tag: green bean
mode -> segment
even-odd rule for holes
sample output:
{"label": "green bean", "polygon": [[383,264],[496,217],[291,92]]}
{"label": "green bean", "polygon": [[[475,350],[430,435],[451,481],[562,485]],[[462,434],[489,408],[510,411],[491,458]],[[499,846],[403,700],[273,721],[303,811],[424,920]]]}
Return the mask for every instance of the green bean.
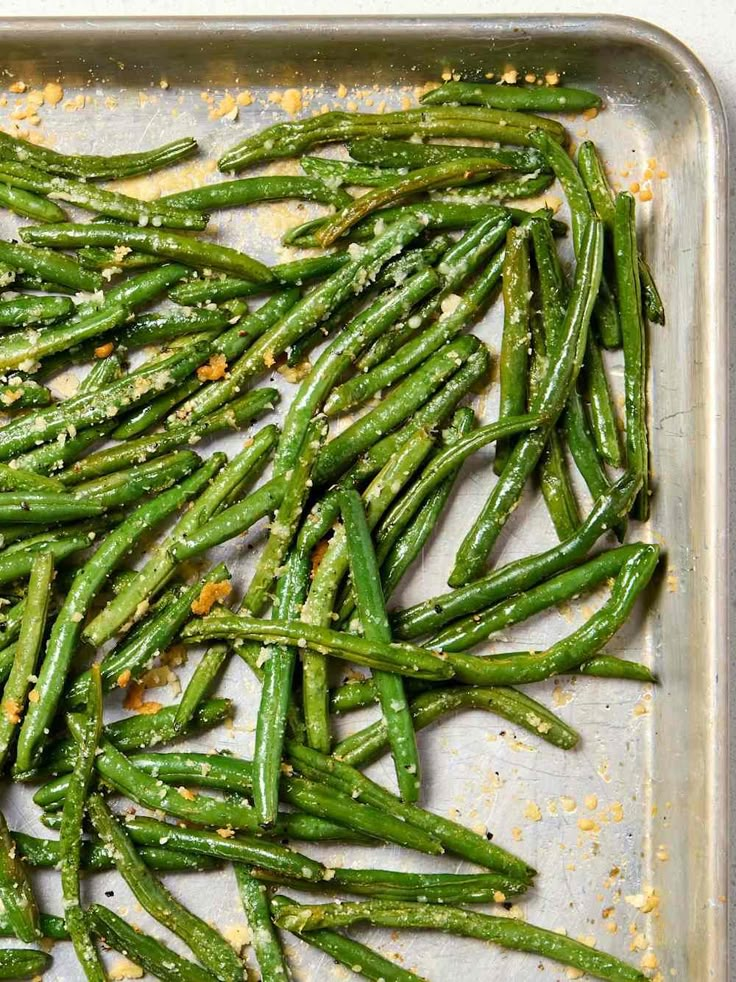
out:
{"label": "green bean", "polygon": [[66,924],[78,959],[87,979],[104,981],[106,977],[100,958],[90,935],[86,918],[81,906],[80,885],[81,840],[80,835],[85,812],[85,801],[94,772],[94,761],[102,731],[102,692],[99,667],[93,666],[88,677],[86,688],[86,709],[80,724],[76,764],[70,777],[67,793],[64,800],[60,832],[60,864],[62,891]]}
{"label": "green bean", "polygon": [[576,671],[579,674],[605,678],[625,679],[648,683],[657,683],[657,676],[646,665],[603,654],[591,658],[578,667]]}
{"label": "green bean", "polygon": [[318,233],[318,240],[322,246],[329,246],[348,231],[361,220],[378,209],[419,191],[425,191],[471,180],[488,175],[497,169],[494,162],[481,159],[475,160],[451,161],[410,172],[390,183],[375,189],[355,199],[335,214]]}
{"label": "green bean", "polygon": [[[40,926],[42,937],[56,940],[68,940],[69,936],[63,918],[42,913],[40,915]],[[11,928],[6,913],[0,916],[0,935],[6,937],[16,937]],[[28,949],[13,949],[14,952],[19,951],[25,953]]]}
{"label": "green bean", "polygon": [[[360,974],[377,982],[426,982],[421,977],[403,968],[352,938],[327,930],[317,930],[303,933],[294,927],[290,932],[300,939],[324,952],[351,971],[359,970]],[[297,905],[290,899],[277,895],[271,899],[271,909],[276,915],[285,907],[293,910]]]}
{"label": "green bean", "polygon": [[[117,192],[103,189],[93,184],[49,174],[20,162],[4,161],[0,158],[0,183],[46,195],[53,201],[67,202],[87,211],[142,226],[164,227],[201,230],[206,227],[206,218],[194,210],[187,211],[168,206],[162,201],[145,201]],[[63,223],[66,217],[63,212],[58,216],[43,220]]]}
{"label": "green bean", "polygon": [[[594,143],[590,141],[584,141],[579,147],[577,160],[578,168],[597,214],[604,224],[609,235],[613,236],[615,209],[614,196],[606,176],[604,167]],[[665,313],[662,301],[648,265],[640,252],[638,258],[639,275],[641,283],[642,296],[647,317],[651,321],[661,325],[665,325]]]}
{"label": "green bean", "polygon": [[0,899],[3,911],[8,920],[13,934],[22,941],[29,943],[37,940],[40,935],[38,910],[30,881],[23,861],[17,856],[13,840],[7,826],[4,815],[0,811]]}
{"label": "green bean", "polygon": [[364,451],[374,445],[379,437],[408,418],[425,403],[440,385],[458,370],[480,346],[480,342],[472,336],[458,338],[436,353],[402,382],[376,407],[352,424],[329,442],[319,459],[314,475],[315,483],[322,485],[332,481]]}
{"label": "green bean", "polygon": [[641,972],[617,959],[562,934],[546,930],[519,920],[473,912],[457,908],[425,904],[396,903],[369,901],[318,906],[284,905],[275,916],[276,925],[290,930],[293,926],[298,931],[349,926],[359,921],[368,921],[371,925],[398,928],[424,928],[489,941],[504,947],[544,956],[610,982],[642,982],[646,978]]}
{"label": "green bean", "polygon": [[441,843],[445,850],[486,868],[506,873],[516,878],[529,880],[535,873],[526,863],[484,837],[459,824],[429,812],[412,803],[406,803],[356,769],[340,761],[293,741],[288,741],[287,749],[291,762],[304,776],[344,794],[359,802],[364,802],[401,820],[406,824],[423,830]]}
{"label": "green bean", "polygon": [[309,421],[321,408],[331,388],[355,359],[360,351],[382,334],[399,318],[406,315],[414,305],[437,287],[438,279],[433,270],[422,270],[392,290],[389,294],[378,298],[345,326],[337,337],[321,354],[309,375],[300,386],[287,412],[276,458],[277,472],[282,473],[295,465]]}
{"label": "green bean", "polygon": [[341,207],[350,202],[350,196],[319,180],[307,177],[291,176],[261,176],[217,183],[168,195],[160,200],[172,209],[181,208],[207,212],[222,208],[245,206],[259,202],[293,198]]}
{"label": "green bean", "polygon": [[381,167],[390,167],[414,169],[444,162],[450,160],[483,158],[496,160],[499,170],[510,169],[517,172],[532,173],[548,168],[543,154],[533,148],[513,149],[505,147],[463,146],[409,142],[371,138],[364,138],[349,142],[350,156],[356,160]]}
{"label": "green bean", "polygon": [[475,613],[520,591],[528,589],[557,573],[582,561],[599,538],[616,523],[620,516],[628,512],[642,481],[639,476],[626,473],[609,489],[597,499],[590,513],[573,536],[544,552],[512,562],[461,588],[428,599],[414,606],[395,613],[392,620],[395,637],[410,639],[433,632],[455,619]]}
{"label": "green bean", "polygon": [[457,201],[468,201],[475,204],[502,203],[506,201],[538,197],[554,183],[554,175],[546,173],[535,175],[505,175],[479,185],[462,186],[438,190],[432,193],[432,199],[451,203]]}
{"label": "green bean", "polygon": [[120,334],[118,340],[128,348],[135,348],[166,341],[196,332],[213,329],[224,329],[228,323],[227,315],[223,310],[196,309],[184,311],[173,310],[160,314],[151,314],[138,317],[130,327],[126,327]]}
{"label": "green bean", "polygon": [[[141,857],[149,868],[167,871],[198,871],[218,868],[218,862],[207,857],[165,848],[152,847],[139,850]],[[58,840],[37,838],[13,831],[12,835],[21,856],[31,868],[57,868],[60,860],[60,845]],[[115,867],[99,840],[84,840],[81,844],[80,862],[82,869],[94,871],[111,869]],[[62,796],[66,796],[71,778],[65,775]],[[52,807],[64,804],[61,796],[52,800]],[[60,824],[62,812],[54,813]]]}
{"label": "green bean", "polygon": [[239,171],[250,165],[280,158],[296,156],[318,144],[347,140],[363,136],[399,137],[426,136],[467,136],[523,146],[530,144],[529,134],[535,126],[542,127],[562,142],[565,133],[560,124],[542,117],[484,109],[439,106],[384,114],[360,114],[334,111],[309,119],[273,125],[247,138],[226,152],[218,162],[218,167],[224,172]]}
{"label": "green bean", "polygon": [[[103,658],[99,665],[104,692],[108,692],[120,684],[121,677],[138,680],[143,673],[150,668],[156,656],[167,649],[182,626],[192,616],[191,608],[206,584],[227,581],[231,575],[223,564],[219,564],[192,585],[184,588],[160,611],[146,624],[146,629],[117,647]],[[76,678],[67,690],[65,700],[68,706],[78,706],[88,685],[89,672],[84,672]],[[180,731],[186,727],[181,725]]]}
{"label": "green bean", "polygon": [[[60,223],[53,226],[41,227],[24,227],[21,231],[22,240],[32,246],[49,245],[55,248],[75,248],[79,246],[128,246],[143,252],[193,266],[213,267],[258,282],[269,283],[272,279],[271,273],[266,266],[248,255],[226,246],[187,237],[183,234],[151,228],[136,228],[110,223],[92,223],[86,224]],[[0,261],[12,262],[5,253],[3,244],[0,248]],[[88,271],[82,271],[87,278],[94,279],[96,275]]]}
{"label": "green bean", "polygon": [[602,229],[597,220],[591,219],[585,230],[571,298],[565,320],[558,358],[552,362],[531,407],[532,411],[541,411],[548,419],[547,425],[529,433],[519,440],[512,451],[505,469],[470,531],[461,543],[449,581],[451,586],[463,585],[480,575],[490,551],[506,521],[517,504],[525,482],[542,454],[549,432],[562,411],[578,374],[585,349],[588,325],[600,278],[602,254]]}
{"label": "green bean", "polygon": [[209,480],[223,459],[214,455],[209,462],[179,485],[140,506],[105,539],[87,564],[76,574],[63,605],[56,619],[47,645],[36,688],[39,698],[31,706],[21,729],[18,742],[17,765],[21,771],[30,768],[46,727],[50,725],[56,710],[81,631],[84,617],[97,593],[111,573],[127,553],[131,551],[139,539],[197,493]]}
{"label": "green bean", "polygon": [[[585,376],[589,390],[596,393],[596,399],[591,404],[591,412],[594,418],[593,430],[601,455],[613,462],[613,466],[619,466],[620,462],[615,412],[602,360],[593,333],[589,331],[586,357]],[[546,156],[562,186],[570,206],[572,222],[573,244],[576,256],[580,254],[583,227],[595,214],[585,185],[575,164],[565,152],[558,154],[555,142],[548,140],[541,134],[534,134],[531,139]],[[621,328],[617,309],[603,269],[593,314],[593,319],[599,336],[606,347],[619,347],[621,343]]]}
{"label": "green bean", "polygon": [[[437,322],[403,344],[388,358],[369,370],[354,376],[333,391],[325,406],[326,412],[330,415],[348,411],[393,383],[420,364],[436,351],[455,338],[484,312],[495,290],[501,275],[502,256],[496,254],[461,295],[455,306],[441,315]],[[503,239],[508,223],[501,221],[487,242],[496,244]],[[429,310],[419,312],[419,317],[426,322]]]}
{"label": "green bean", "polygon": [[58,320],[71,314],[75,308],[73,301],[69,297],[59,296],[20,296],[0,302],[0,326],[6,327],[27,326],[34,323]]}
{"label": "green bean", "polygon": [[48,280],[74,290],[93,291],[100,289],[103,281],[99,274],[84,269],[74,260],[69,257],[47,249],[43,249],[28,245],[0,241],[0,262],[22,272]]}
{"label": "green bean", "polygon": [[[429,494],[414,516],[408,523],[399,539],[388,551],[381,565],[381,575],[384,597],[388,599],[412,563],[420,553],[436,526],[448,500],[460,471],[460,464],[450,471],[443,481]],[[458,440],[473,427],[475,421],[473,411],[462,407],[456,412],[453,425],[448,432],[452,434],[455,430]]]}
{"label": "green bean", "polygon": [[242,603],[244,610],[258,617],[268,605],[270,592],[278,569],[282,564],[300,523],[311,483],[311,474],[321,453],[324,440],[327,434],[327,424],[324,418],[316,417],[308,426],[301,446],[299,458],[291,472],[285,472],[282,498],[270,528],[269,535]]}
{"label": "green bean", "polygon": [[[350,869],[336,868],[331,880],[309,885],[311,889],[338,891],[364,896],[400,901],[413,901],[444,904],[463,904],[501,902],[526,892],[529,886],[527,879],[520,880],[498,873],[471,873],[467,874],[447,873],[414,873],[380,869]],[[269,871],[254,870],[256,879],[288,886],[294,889],[303,889],[304,884],[297,881],[290,881]]]}
{"label": "green bean", "polygon": [[[382,593],[380,574],[361,498],[355,490],[342,492],[341,507],[357,609],[365,640],[385,644],[391,643],[391,634]],[[414,801],[418,799],[421,780],[420,763],[413,724],[401,676],[377,670],[373,676],[388,736],[401,797],[405,801]]]}
{"label": "green bean", "polygon": [[203,638],[254,639],[267,643],[272,640],[280,644],[294,644],[314,650],[322,654],[350,660],[360,664],[419,678],[438,679],[449,678],[452,673],[437,656],[414,646],[372,642],[365,639],[308,623],[296,621],[268,621],[241,615],[223,613],[192,622],[182,632],[182,638],[190,641]]}
{"label": "green bean", "polygon": [[[176,740],[179,735],[174,728],[177,705],[163,707],[154,715],[138,715],[122,719],[104,727],[104,736],[123,752],[130,752]],[[18,780],[35,780],[39,774],[67,774],[73,769],[75,760],[75,745],[72,740],[62,739],[52,744],[41,758],[39,770],[24,773],[16,769],[13,776]],[[210,699],[198,708],[187,732],[193,733],[208,730],[231,718],[234,713],[232,702],[228,699]]]}
{"label": "green bean", "polygon": [[375,474],[398,450],[419,433],[439,428],[443,422],[456,407],[459,401],[478,383],[487,376],[490,363],[490,357],[486,346],[481,346],[467,361],[445,384],[438,393],[416,412],[409,423],[385,437],[368,450],[349,473],[351,481],[357,483]]}
{"label": "green bean", "polygon": [[459,680],[468,684],[487,685],[523,684],[571,671],[590,659],[616,632],[628,617],[638,596],[648,583],[658,562],[660,548],[641,544],[633,548],[633,554],[626,559],[612,586],[610,598],[580,628],[543,651],[502,654],[481,658],[460,653],[449,653],[447,657]]}
{"label": "green bean", "polygon": [[579,113],[584,110],[601,107],[602,101],[599,96],[584,90],[559,86],[529,86],[502,84],[477,83],[462,81],[450,81],[422,95],[421,102],[425,105],[451,104],[456,105],[477,105],[495,109],[540,112],[560,112]]}
{"label": "green bean", "polygon": [[0,159],[16,160],[22,163],[29,163],[43,170],[84,178],[115,179],[150,173],[172,164],[192,154],[197,148],[196,140],[190,137],[181,138],[154,149],[135,153],[108,156],[88,155],[67,155],[3,133],[0,137]]}
{"label": "green bean", "polygon": [[[143,817],[136,817],[125,823],[130,835],[136,843],[148,846],[164,845],[241,864],[248,868],[261,868],[280,875],[297,878],[302,882],[322,880],[327,872],[322,864],[279,844],[253,837],[240,835],[223,837],[216,833],[197,828],[191,828],[177,824],[170,824]],[[207,755],[199,755],[203,760],[200,766],[204,771]],[[216,757],[216,762],[221,762],[226,758]],[[234,760],[235,765],[241,764],[240,760]]]}
{"label": "green bean", "polygon": [[[368,524],[373,528],[394,499],[432,449],[432,439],[420,429],[408,436],[404,444],[388,457],[363,495],[368,511]],[[344,528],[337,528],[313,578],[310,590],[301,611],[301,618],[313,624],[328,625],[341,581],[349,566]],[[327,660],[321,653],[307,649],[303,654],[303,702],[307,736],[311,744],[327,750],[329,746]],[[304,523],[305,538],[315,545],[326,533],[339,512],[339,499],[336,492],[330,505],[325,498],[321,501],[322,520],[310,525],[310,515]],[[355,486],[355,482],[349,477],[345,479],[345,487]],[[304,550],[305,563],[308,567],[311,551]],[[297,541],[301,551],[307,543]]]}
{"label": "green bean", "polygon": [[113,439],[123,441],[139,436],[140,434],[149,435],[173,410],[178,411],[188,398],[195,392],[201,388],[203,384],[196,375],[191,375],[186,380],[168,389],[160,395],[148,401],[135,412],[128,415],[111,433]]}
{"label": "green bean", "polygon": [[[360,255],[342,267],[309,293],[286,313],[259,338],[232,367],[227,382],[228,389],[239,388],[247,379],[271,366],[277,356],[285,351],[297,340],[325,319],[341,302],[362,292],[377,275],[384,265],[417,235],[423,228],[421,221],[412,218],[396,223],[362,250]],[[201,400],[193,400],[193,417],[212,408],[210,392],[205,391]]]}
{"label": "green bean", "polygon": [[180,450],[99,478],[83,482],[74,487],[73,494],[79,499],[110,508],[121,507],[134,501],[146,494],[163,490],[187,476],[201,464],[200,458],[190,450]]}
{"label": "green bean", "polygon": [[483,611],[454,622],[448,627],[432,636],[426,645],[446,651],[463,651],[487,639],[494,633],[528,618],[550,607],[566,602],[586,591],[593,589],[604,580],[615,577],[620,571],[624,563],[639,551],[638,543],[603,552],[585,563],[557,575],[526,591],[521,592]]}
{"label": "green bean", "polygon": [[156,919],[174,933],[181,937],[207,968],[222,982],[234,982],[243,976],[243,966],[238,956],[218,932],[182,906],[150,872],[141,860],[123,827],[113,816],[99,795],[92,795],[89,800],[89,811],[96,828],[122,876],[142,906]]}
{"label": "green bean", "polygon": [[[3,173],[0,177],[0,205],[17,215],[39,222],[54,222],[65,221],[67,217],[66,213],[52,201],[19,187],[10,184]],[[5,167],[4,163],[0,160],[0,166]]]}
{"label": "green bean", "polygon": [[[221,275],[192,279],[178,285],[169,294],[170,298],[179,304],[190,305],[225,301],[229,299],[263,293],[264,286],[249,280]],[[334,273],[350,260],[347,251],[323,256],[304,258],[270,267],[274,283],[284,286],[301,286],[307,281]]]}
{"label": "green bean", "polygon": [[[159,267],[126,279],[109,289],[105,295],[105,304],[119,304],[130,310],[148,303],[156,299],[170,286],[180,280],[188,273],[186,266],[174,263],[167,263]],[[94,309],[95,305],[91,303],[80,305],[77,312],[80,316],[89,312]]]}
{"label": "green bean", "polygon": [[300,165],[306,174],[320,179],[329,186],[349,185],[363,187],[382,187],[405,175],[406,169],[392,168],[368,167],[346,161],[314,156],[303,156],[300,161]]}
{"label": "green bean", "polygon": [[177,562],[196,556],[209,549],[242,534],[261,519],[272,513],[281,506],[284,489],[280,481],[273,479],[230,507],[226,508],[197,528],[178,537],[171,543],[168,551],[172,559]]}
{"label": "green bean", "polygon": [[[567,750],[576,746],[579,739],[578,733],[544,706],[521,692],[506,687],[452,686],[429,691],[414,697],[410,706],[415,729],[420,730],[447,714],[463,709],[483,710],[497,714],[554,746]],[[388,749],[386,726],[379,720],[348,736],[334,748],[335,757],[354,767],[362,767],[383,755]]]}
{"label": "green bean", "polygon": [[166,359],[144,366],[99,391],[81,393],[60,404],[41,409],[31,417],[17,419],[0,429],[0,460],[6,460],[29,448],[54,439],[71,425],[80,430],[109,420],[121,411],[129,411],[136,405],[151,401],[157,393],[173,387],[186,377],[209,356],[212,347],[207,341],[194,344],[187,352],[177,353]]}
{"label": "green bean", "polygon": [[117,328],[126,318],[127,312],[122,306],[114,305],[102,309],[72,322],[49,326],[38,330],[33,328],[6,335],[0,340],[0,371],[30,363],[34,363],[50,354],[66,350],[79,342],[88,338],[95,338]]}
{"label": "green bean", "polygon": [[110,947],[115,949],[141,967],[144,971],[165,982],[214,982],[216,976],[197,965],[183,958],[156,939],[131,926],[106,907],[92,903],[87,913],[91,930],[103,940]]}
{"label": "green bean", "polygon": [[626,443],[628,466],[642,477],[642,486],[634,506],[634,513],[637,519],[645,521],[649,514],[649,454],[647,429],[646,380],[647,365],[646,334],[642,314],[641,291],[637,262],[635,199],[627,191],[616,196],[614,228],[614,250],[617,286],[621,317],[623,339],[626,422]]}
{"label": "green bean", "polygon": [[248,393],[217,411],[190,424],[184,424],[134,440],[126,441],[85,456],[82,460],[75,462],[59,474],[59,480],[65,485],[75,485],[82,481],[95,479],[135,463],[141,463],[150,458],[173,450],[182,445],[194,445],[203,438],[221,430],[241,428],[265,410],[273,408],[279,397],[278,390],[270,388],[261,388]]}
{"label": "green bean", "polygon": [[[168,581],[177,563],[169,551],[173,543],[185,537],[207,521],[220,507],[224,498],[242,482],[263,457],[267,455],[276,441],[278,431],[275,426],[266,426],[258,432],[245,448],[222,469],[221,458],[215,463],[215,476],[210,485],[200,495],[192,507],[179,521],[168,537],[151,551],[149,559],[134,582],[118,594],[84,630],[84,636],[91,644],[98,646],[111,637],[127,622],[135,619],[136,612]],[[209,463],[216,459],[211,457]]]}
{"label": "green bean", "polygon": [[0,951],[0,978],[13,979],[40,977],[51,965],[51,957],[47,952],[28,949],[5,949]]}
{"label": "green bean", "polygon": [[[541,314],[544,330],[537,332],[535,341],[538,352],[555,352],[559,344],[559,334],[564,316],[564,308],[567,298],[567,287],[548,227],[533,218],[530,223],[531,234],[533,239],[541,302]],[[610,483],[588,424],[587,413],[581,397],[577,391],[572,390],[563,418],[563,431],[577,467],[595,500],[605,492]],[[564,492],[569,516],[575,516],[576,512],[570,507],[572,496]],[[545,466],[543,474],[544,488],[548,490],[549,467]],[[555,451],[554,441],[548,445],[548,460]],[[618,448],[617,436],[612,446]],[[560,513],[556,512],[559,525]]]}
{"label": "green bean", "polygon": [[50,553],[42,552],[35,555],[33,562],[14,661],[2,695],[2,713],[0,717],[0,768],[5,765],[17,727],[23,717],[30,684],[30,677],[34,674],[45,632],[54,571],[54,559]]}
{"label": "green bean", "polygon": [[[517,224],[529,219],[529,211],[505,206],[497,203],[476,204],[463,201],[428,201],[381,209],[362,221],[352,229],[348,239],[354,243],[369,240],[398,221],[412,217],[421,219],[426,230],[468,228],[488,218],[500,218],[508,215]],[[282,238],[282,244],[300,248],[315,248],[320,246],[317,234],[326,226],[328,219],[320,217],[290,229]],[[550,219],[551,228],[556,235],[566,235],[566,225],[558,220]]]}
{"label": "green bean", "polygon": [[216,645],[209,648],[202,656],[198,662],[183,692],[177,711],[174,723],[175,728],[180,732],[184,732],[188,727],[194,714],[198,707],[211,692],[228,658],[229,652],[227,645]]}
{"label": "green bean", "polygon": [[130,250],[88,246],[77,249],[77,259],[84,268],[100,271],[110,270],[115,273],[143,269],[159,266],[165,261],[156,256]]}
{"label": "green bean", "polygon": [[[508,230],[502,275],[504,308],[504,324],[499,367],[500,389],[499,419],[521,415],[527,406],[527,378],[531,337],[530,328],[530,282],[531,276],[527,228]],[[512,448],[507,439],[496,446],[494,472],[499,475],[503,472]]]}
{"label": "green bean", "polygon": [[11,523],[20,522],[36,524],[42,524],[77,520],[102,514],[106,509],[106,505],[98,502],[80,500],[69,494],[51,491],[26,491],[0,492],[0,521]]}
{"label": "green bean", "polygon": [[28,576],[32,568],[37,553],[42,551],[50,553],[57,564],[74,552],[87,548],[90,543],[89,533],[85,532],[70,532],[51,539],[45,537],[38,543],[21,543],[25,547],[13,552],[0,555],[0,584],[9,583]]}
{"label": "green bean", "polygon": [[52,401],[51,392],[45,387],[32,380],[24,380],[18,379],[17,383],[12,381],[6,385],[0,384],[0,408],[7,412],[13,412],[23,409],[42,406],[48,406]]}
{"label": "green bean", "polygon": [[242,905],[251,934],[254,951],[263,982],[276,982],[288,979],[288,972],[278,935],[272,923],[268,895],[268,888],[256,880],[249,871],[241,866],[236,865],[234,870]]}

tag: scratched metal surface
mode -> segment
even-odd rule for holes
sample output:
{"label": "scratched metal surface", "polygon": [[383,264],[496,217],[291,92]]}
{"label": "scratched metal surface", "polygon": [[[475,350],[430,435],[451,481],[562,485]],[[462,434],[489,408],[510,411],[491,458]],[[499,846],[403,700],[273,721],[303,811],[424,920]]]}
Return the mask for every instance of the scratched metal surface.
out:
{"label": "scratched metal surface", "polygon": [[[725,824],[725,383],[726,362],[724,208],[725,134],[717,96],[699,64],[677,41],[642,23],[613,18],[391,21],[37,21],[0,24],[2,87],[20,78],[33,88],[59,78],[67,101],[84,95],[83,109],[43,108],[38,131],[49,144],[65,150],[120,152],[191,134],[201,140],[201,158],[153,181],[129,184],[141,194],[155,194],[218,178],[210,162],[247,133],[287,116],[267,95],[292,86],[304,93],[304,112],[357,100],[361,109],[395,106],[444,69],[559,71],[604,95],[607,109],[595,121],[569,120],[573,139],[595,138],[619,183],[640,178],[652,156],[669,177],[653,180],[654,200],[639,208],[642,240],[667,304],[668,326],[651,328],[651,424],[655,493],[651,524],[632,534],[664,544],[668,562],[629,624],[611,643],[609,651],[652,664],[663,681],[657,689],[610,681],[567,678],[533,686],[532,694],[554,708],[583,734],[579,750],[563,753],[480,711],[446,719],[421,734],[425,806],[495,835],[496,841],[521,854],[540,871],[536,888],[511,914],[591,940],[621,957],[656,965],[664,978],[725,980]],[[355,934],[434,982],[468,980],[567,978],[554,964],[459,938],[358,929]],[[478,510],[492,479],[488,453],[467,465],[452,505],[398,599],[409,603],[442,590],[458,539]],[[220,239],[270,260],[286,258],[276,234],[313,210],[291,203],[215,215],[210,226]],[[166,876],[176,895],[225,931],[243,923],[230,870],[217,873]],[[233,663],[219,688],[239,705],[235,725],[190,743],[198,748],[225,748],[250,756],[259,690],[244,666]],[[527,554],[555,541],[539,494],[529,493],[495,553],[497,562]],[[304,846],[304,851],[335,864],[374,865],[406,869],[462,869],[462,864],[394,850]],[[486,646],[488,651],[541,646],[569,631],[596,599],[585,599],[573,609],[535,618]],[[152,927],[116,874],[87,879],[84,899],[100,899],[142,926]],[[291,938],[285,938],[295,978],[311,982],[353,975]],[[27,789],[3,788],[2,801],[14,827],[44,835]],[[215,96],[250,90],[254,104],[240,107],[237,120],[212,119],[202,92]],[[241,585],[246,582],[258,530],[234,549],[223,549]],[[48,980],[72,980],[81,976],[67,945],[57,945]],[[36,876],[44,909],[60,911],[57,876]],[[500,312],[497,305],[476,331],[495,349],[499,348]],[[475,404],[484,422],[495,417],[496,387]],[[385,760],[370,771],[391,785],[391,766]],[[371,716],[367,710],[340,723],[343,733]],[[1,124],[23,96],[10,96]],[[620,391],[620,360],[609,362]],[[2,236],[12,233],[13,223],[2,217]],[[275,377],[287,400],[289,384]],[[169,701],[161,689],[151,697]]]}

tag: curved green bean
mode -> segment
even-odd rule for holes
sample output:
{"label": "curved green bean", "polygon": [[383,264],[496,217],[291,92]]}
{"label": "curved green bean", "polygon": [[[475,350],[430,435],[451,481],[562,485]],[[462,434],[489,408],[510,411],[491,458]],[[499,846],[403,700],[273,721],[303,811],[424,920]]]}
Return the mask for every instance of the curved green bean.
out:
{"label": "curved green bean", "polygon": [[449,81],[423,95],[420,102],[425,105],[476,105],[496,109],[535,112],[561,112],[578,113],[588,109],[601,107],[602,101],[600,97],[588,91],[560,86],[526,86],[513,84],[477,83],[462,81]]}
{"label": "curved green bean", "polygon": [[351,200],[349,195],[320,180],[308,177],[290,176],[261,176],[217,183],[164,196],[160,201],[173,209],[180,208],[208,212],[216,209],[249,205],[259,202],[294,198],[301,200],[330,204],[342,207]]}
{"label": "curved green bean", "polygon": [[13,949],[0,949],[0,978],[10,979],[37,978],[44,974],[51,964],[51,957],[47,952],[29,949]]}
{"label": "curved green bean", "polygon": [[496,160],[499,170],[509,169],[516,172],[533,173],[547,168],[547,163],[543,155],[533,148],[515,149],[506,147],[464,146],[369,138],[350,140],[349,147],[350,156],[356,160],[383,168],[388,167],[415,169],[451,160],[484,158]]}

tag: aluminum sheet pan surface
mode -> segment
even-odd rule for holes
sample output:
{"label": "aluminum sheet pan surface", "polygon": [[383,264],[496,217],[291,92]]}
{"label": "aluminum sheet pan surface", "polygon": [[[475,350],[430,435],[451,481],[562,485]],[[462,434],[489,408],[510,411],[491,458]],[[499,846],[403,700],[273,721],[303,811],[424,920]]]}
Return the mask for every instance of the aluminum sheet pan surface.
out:
{"label": "aluminum sheet pan surface", "polygon": [[[658,688],[593,679],[549,681],[530,690],[582,732],[581,746],[573,752],[558,751],[479,711],[448,718],[420,735],[426,806],[496,835],[494,840],[520,853],[540,871],[536,889],[510,913],[588,939],[668,980],[726,980],[725,876],[726,864],[726,428],[725,125],[717,94],[701,66],[677,40],[641,22],[612,17],[407,20],[144,20],[0,22],[3,88],[20,79],[32,90],[58,78],[65,91],[59,106],[41,108],[38,135],[57,149],[112,153],[153,146],[189,133],[201,140],[201,157],[160,175],[126,184],[135,193],[153,195],[217,179],[214,161],[225,148],[302,104],[304,112],[353,103],[364,112],[415,103],[414,89],[446,70],[564,72],[573,83],[600,91],[607,107],[595,120],[569,119],[573,140],[589,136],[599,144],[616,180],[624,187],[652,169],[653,200],[639,208],[643,246],[665,297],[669,324],[651,328],[651,426],[655,495],[650,525],[634,533],[664,545],[668,561],[634,617],[608,648],[612,653],[647,661],[662,678]],[[467,940],[359,928],[354,933],[435,982],[572,977],[552,963]],[[466,469],[453,504],[398,599],[409,602],[442,590],[456,544],[488,493],[490,455],[476,457]],[[272,261],[289,255],[275,245],[279,233],[315,210],[294,202],[214,215],[211,226],[222,240]],[[176,894],[232,937],[242,933],[243,922],[230,870],[166,877]],[[192,746],[251,754],[259,688],[243,665],[233,664],[219,687],[239,704],[235,725],[193,741]],[[502,539],[496,556],[508,561],[555,541],[540,497],[530,493]],[[412,869],[462,869],[462,864],[393,850],[306,846],[304,851],[332,862]],[[494,642],[495,649],[540,645],[571,630],[586,602],[533,620]],[[152,926],[116,874],[87,879],[84,899],[99,898],[140,926]],[[352,975],[292,938],[286,939],[295,978],[313,982]],[[14,827],[44,835],[27,789],[3,788],[2,803]],[[223,549],[241,586],[252,566],[248,545],[260,540],[257,531],[234,549]],[[68,946],[57,945],[48,979],[71,980],[82,977]],[[58,876],[37,876],[44,909],[59,912]],[[496,350],[500,339],[498,304],[477,331]],[[497,390],[475,402],[484,422],[495,416]],[[11,94],[0,112],[1,126],[28,97]],[[248,91],[232,120],[223,97]],[[370,770],[382,781],[393,783],[386,760]],[[370,715],[366,711],[340,724],[351,728]],[[267,170],[290,173],[296,166],[279,162]],[[620,360],[610,359],[612,374],[620,383]],[[3,214],[3,238],[16,226]],[[276,375],[286,400],[291,386]],[[152,696],[167,701],[173,693],[161,690]]]}

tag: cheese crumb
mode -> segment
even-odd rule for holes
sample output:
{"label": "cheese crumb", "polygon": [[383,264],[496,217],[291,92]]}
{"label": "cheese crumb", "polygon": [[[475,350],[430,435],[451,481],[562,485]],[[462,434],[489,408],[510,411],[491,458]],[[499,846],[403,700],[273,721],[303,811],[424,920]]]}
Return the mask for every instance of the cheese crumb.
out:
{"label": "cheese crumb", "polygon": [[233,589],[230,583],[227,579],[213,583],[208,583],[203,586],[198,598],[191,605],[191,611],[196,615],[200,616],[208,614],[215,603],[228,597]]}
{"label": "cheese crumb", "polygon": [[542,820],[542,813],[538,804],[532,801],[528,801],[524,810],[524,817],[533,821],[538,822]]}
{"label": "cheese crumb", "polygon": [[200,381],[213,381],[221,379],[225,376],[228,367],[226,357],[220,353],[211,356],[207,364],[200,366],[196,371],[197,376]]}

